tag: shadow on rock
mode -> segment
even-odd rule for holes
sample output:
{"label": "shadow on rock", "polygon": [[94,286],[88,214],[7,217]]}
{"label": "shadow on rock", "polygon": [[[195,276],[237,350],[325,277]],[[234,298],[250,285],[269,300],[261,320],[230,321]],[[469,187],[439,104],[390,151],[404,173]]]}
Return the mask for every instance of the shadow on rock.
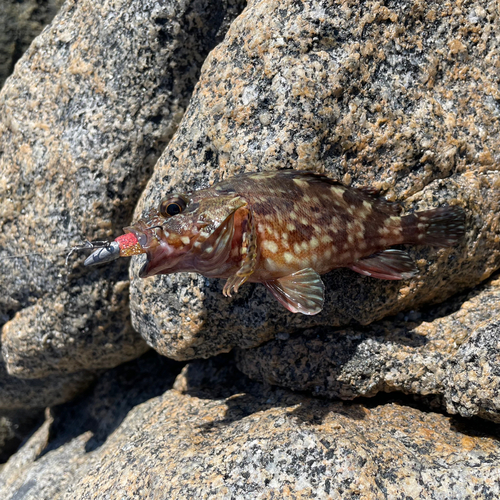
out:
{"label": "shadow on rock", "polygon": [[119,426],[132,408],[144,402],[161,394],[171,388],[177,374],[180,370],[182,365],[159,355],[155,351],[150,351],[138,359],[122,365],[103,374],[92,389],[78,399],[51,409],[53,420],[50,430],[48,444],[39,457],[66,444],[76,437],[88,431],[92,432],[92,436],[86,443],[85,450],[89,452],[99,448],[113,431]]}
{"label": "shadow on rock", "polygon": [[198,360],[186,365],[174,384],[174,388],[187,395],[201,399],[219,400],[223,398],[226,408],[224,418],[201,425],[202,431],[209,432],[227,426],[248,416],[260,412],[264,412],[274,408],[289,408],[288,415],[295,418],[303,424],[318,424],[322,422],[324,417],[332,412],[341,414],[354,420],[364,419],[364,413],[360,405],[352,403],[334,402],[316,398],[311,398],[308,394],[295,393],[271,385],[253,381],[237,369],[232,354],[225,354],[206,360]]}

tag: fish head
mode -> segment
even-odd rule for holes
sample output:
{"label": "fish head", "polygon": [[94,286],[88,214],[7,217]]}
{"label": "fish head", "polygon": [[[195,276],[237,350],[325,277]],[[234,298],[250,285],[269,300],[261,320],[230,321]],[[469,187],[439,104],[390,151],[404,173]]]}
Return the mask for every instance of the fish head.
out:
{"label": "fish head", "polygon": [[139,277],[147,277],[159,274],[167,274],[180,271],[197,271],[200,260],[214,264],[219,264],[230,247],[233,231],[232,214],[246,203],[235,195],[214,195],[205,190],[190,194],[173,194],[161,201],[158,207],[151,210],[142,218],[130,226],[123,229],[127,233],[134,233],[139,250],[133,253],[146,253],[148,259],[139,272]]}
{"label": "fish head", "polygon": [[192,196],[182,193],[177,193],[169,196],[161,201],[158,206],[150,210],[143,217],[124,229],[125,234],[132,233],[137,240],[136,250],[129,254],[123,252],[122,256],[126,256],[136,253],[146,253],[148,259],[139,272],[139,277],[145,277],[183,270],[183,262],[191,251],[195,242],[198,238],[202,229],[207,224],[199,221],[199,203],[193,200]]}

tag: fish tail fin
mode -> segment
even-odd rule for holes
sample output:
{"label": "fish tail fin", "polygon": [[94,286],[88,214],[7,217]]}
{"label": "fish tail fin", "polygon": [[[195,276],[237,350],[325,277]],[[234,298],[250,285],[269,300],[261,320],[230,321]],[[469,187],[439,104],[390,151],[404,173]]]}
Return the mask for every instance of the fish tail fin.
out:
{"label": "fish tail fin", "polygon": [[465,212],[461,207],[455,206],[449,206],[420,212],[403,217],[402,222],[404,243],[422,245],[427,245],[437,247],[448,247],[453,246],[459,242],[464,236],[465,232]]}

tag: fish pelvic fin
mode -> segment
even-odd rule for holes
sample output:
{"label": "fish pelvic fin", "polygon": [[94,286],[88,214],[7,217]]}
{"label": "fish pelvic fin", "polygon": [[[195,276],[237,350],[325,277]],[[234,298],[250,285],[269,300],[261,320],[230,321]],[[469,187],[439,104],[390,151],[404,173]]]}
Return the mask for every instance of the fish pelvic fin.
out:
{"label": "fish pelvic fin", "polygon": [[324,285],[318,273],[309,267],[287,276],[273,280],[262,282],[273,295],[285,308],[294,313],[299,313],[307,315],[313,315],[317,314],[322,310],[324,302]]}
{"label": "fish pelvic fin", "polygon": [[389,280],[397,280],[408,279],[418,274],[418,270],[409,254],[399,249],[387,249],[362,259],[358,260],[350,266],[350,269],[363,275],[375,278]]}
{"label": "fish pelvic fin", "polygon": [[465,212],[461,207],[455,206],[449,206],[426,211],[418,212],[401,218],[403,233],[404,243],[420,245],[428,245],[436,247],[448,247],[453,246],[459,242],[464,236],[465,232]]}

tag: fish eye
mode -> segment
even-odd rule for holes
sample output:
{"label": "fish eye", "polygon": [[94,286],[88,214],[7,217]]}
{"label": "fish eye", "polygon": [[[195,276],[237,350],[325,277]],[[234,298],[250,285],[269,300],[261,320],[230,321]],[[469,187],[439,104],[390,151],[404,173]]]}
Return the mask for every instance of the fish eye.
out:
{"label": "fish eye", "polygon": [[179,196],[174,196],[169,198],[162,201],[159,207],[159,211],[162,216],[166,218],[174,216],[179,214],[185,209],[187,205],[186,201],[183,197]]}

